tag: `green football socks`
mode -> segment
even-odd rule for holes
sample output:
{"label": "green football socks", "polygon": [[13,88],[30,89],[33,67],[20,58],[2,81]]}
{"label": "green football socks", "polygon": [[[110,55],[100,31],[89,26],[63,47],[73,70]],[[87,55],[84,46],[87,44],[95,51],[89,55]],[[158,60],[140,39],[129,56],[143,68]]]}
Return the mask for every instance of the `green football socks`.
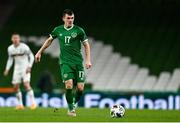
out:
{"label": "green football socks", "polygon": [[76,90],[75,97],[75,103],[77,103],[80,99],[83,93],[83,91]]}
{"label": "green football socks", "polygon": [[65,93],[66,97],[66,99],[68,104],[68,108],[70,112],[71,111],[73,110],[73,96],[72,89],[66,89],[66,95]]}

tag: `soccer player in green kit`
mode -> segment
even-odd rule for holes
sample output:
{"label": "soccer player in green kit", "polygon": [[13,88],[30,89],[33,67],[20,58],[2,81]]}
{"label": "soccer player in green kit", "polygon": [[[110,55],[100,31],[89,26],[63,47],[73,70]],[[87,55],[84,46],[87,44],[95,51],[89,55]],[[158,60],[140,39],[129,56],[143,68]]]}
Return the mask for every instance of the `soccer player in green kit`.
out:
{"label": "soccer player in green kit", "polygon": [[[64,25],[62,25],[55,27],[53,31],[51,32],[50,36],[45,42],[35,56],[35,60],[40,63],[41,55],[46,48],[52,43],[53,39],[57,38],[59,40],[60,46],[60,65],[62,78],[65,84],[66,92],[65,94],[68,105],[68,115],[71,116],[76,116],[76,112],[75,111],[76,105],[83,93],[84,87],[85,78],[85,74],[83,64],[83,58],[81,52],[81,44],[83,44],[85,51],[85,65],[86,69],[88,69],[92,67],[90,56],[90,46],[88,42],[87,36],[82,28],[73,24],[74,20],[74,14],[72,10],[66,9],[65,11],[64,9],[62,20],[64,21]],[[75,93],[73,93],[73,82],[77,82],[76,89]]]}

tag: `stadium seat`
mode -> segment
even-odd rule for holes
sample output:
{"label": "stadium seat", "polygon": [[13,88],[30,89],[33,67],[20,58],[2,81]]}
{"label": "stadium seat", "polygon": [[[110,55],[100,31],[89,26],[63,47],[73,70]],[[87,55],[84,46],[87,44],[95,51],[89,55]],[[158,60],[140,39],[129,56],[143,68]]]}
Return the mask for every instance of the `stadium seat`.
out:
{"label": "stadium seat", "polygon": [[165,90],[170,79],[170,73],[168,72],[162,72],[159,77],[156,84],[155,85],[152,89],[152,91],[159,92],[161,92],[165,91]]}
{"label": "stadium seat", "polygon": [[123,57],[122,59],[122,56],[117,65],[117,66],[112,74],[112,76],[111,76],[107,85],[104,86],[106,86],[105,88],[112,91],[114,90],[118,90],[118,86],[122,78],[127,70],[130,63],[130,58],[128,57]]}
{"label": "stadium seat", "polygon": [[45,54],[46,53],[52,54],[50,55],[54,58],[58,58],[60,53],[59,47],[59,43],[56,39],[55,41],[53,41],[51,45],[45,50]]}
{"label": "stadium seat", "polygon": [[95,65],[95,64],[100,52],[101,52],[102,49],[104,44],[103,43],[102,41],[95,41],[93,45],[92,43],[93,48],[92,46],[91,52],[92,58],[91,56],[92,62],[92,64]]}
{"label": "stadium seat", "polygon": [[[94,66],[88,76],[87,80],[88,82],[92,82],[92,83],[96,81],[94,80],[98,80],[96,79],[100,76],[101,72],[106,65],[107,62],[109,57],[112,52],[112,46],[108,45],[109,46],[105,46],[100,49],[100,52],[98,56],[100,57],[97,57],[96,62],[94,65]],[[107,52],[104,52],[105,51]]]}
{"label": "stadium seat", "polygon": [[119,58],[119,54],[115,53],[117,54],[112,54],[109,58],[107,63],[99,76],[96,80],[96,83],[98,83],[94,86],[96,90],[97,89],[99,88],[100,89],[104,89],[105,85],[107,85],[108,81],[109,83],[110,76],[111,78],[113,71],[114,73],[114,69],[118,66],[117,65]]}
{"label": "stadium seat", "polygon": [[143,83],[140,89],[140,91],[145,92],[151,92],[153,87],[157,82],[157,77],[155,76],[149,76],[145,79],[144,84]]}
{"label": "stadium seat", "polygon": [[131,84],[129,89],[132,91],[139,91],[143,84],[148,75],[149,71],[147,68],[141,68],[138,72],[136,76],[132,82],[132,84]]}
{"label": "stadium seat", "polygon": [[118,90],[123,91],[129,91],[129,88],[133,81],[137,73],[139,68],[138,69],[138,65],[132,64],[133,65],[129,65],[129,66],[126,73],[125,74],[120,82],[118,86]]}
{"label": "stadium seat", "polygon": [[172,92],[177,92],[180,86],[180,69],[175,69],[172,76],[167,85],[165,91]]}

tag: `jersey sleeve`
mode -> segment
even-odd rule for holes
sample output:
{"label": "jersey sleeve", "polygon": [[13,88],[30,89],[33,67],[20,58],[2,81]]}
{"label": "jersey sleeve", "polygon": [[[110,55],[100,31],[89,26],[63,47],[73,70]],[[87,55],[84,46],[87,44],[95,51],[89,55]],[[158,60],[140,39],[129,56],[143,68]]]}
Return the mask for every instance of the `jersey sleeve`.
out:
{"label": "jersey sleeve", "polygon": [[57,38],[58,33],[57,32],[57,28],[53,28],[55,29],[50,33],[50,37],[54,38],[53,39]]}
{"label": "jersey sleeve", "polygon": [[28,46],[26,44],[25,47],[24,46],[25,49],[25,53],[28,55],[29,59],[28,63],[29,61],[29,67],[33,67],[32,66],[34,62],[34,56],[32,52]]}
{"label": "jersey sleeve", "polygon": [[85,32],[81,27],[80,29],[80,39],[82,43],[83,43],[87,41],[88,41],[88,40],[87,36]]}
{"label": "jersey sleeve", "polygon": [[10,48],[8,48],[8,58],[6,66],[6,70],[9,70],[11,67],[13,63],[13,58],[11,54]]}

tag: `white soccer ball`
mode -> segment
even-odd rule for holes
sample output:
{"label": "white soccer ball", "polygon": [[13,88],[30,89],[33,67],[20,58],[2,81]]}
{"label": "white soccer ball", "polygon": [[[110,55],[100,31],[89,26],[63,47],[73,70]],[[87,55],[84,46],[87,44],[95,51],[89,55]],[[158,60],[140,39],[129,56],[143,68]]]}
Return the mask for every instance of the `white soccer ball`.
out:
{"label": "white soccer ball", "polygon": [[125,110],[123,106],[119,105],[113,105],[113,107],[111,107],[110,112],[110,116],[113,118],[120,118],[124,116],[125,112]]}

